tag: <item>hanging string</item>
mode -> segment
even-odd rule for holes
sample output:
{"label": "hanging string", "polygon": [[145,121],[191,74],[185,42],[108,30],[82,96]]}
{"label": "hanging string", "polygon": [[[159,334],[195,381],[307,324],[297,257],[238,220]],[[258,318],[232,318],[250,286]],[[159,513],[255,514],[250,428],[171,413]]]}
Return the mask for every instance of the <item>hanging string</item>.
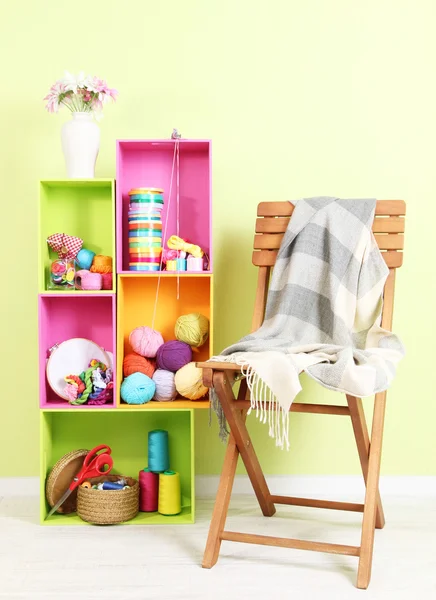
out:
{"label": "hanging string", "polygon": [[[179,224],[180,208],[179,177],[180,172],[179,163],[179,144],[177,139],[176,145],[177,149],[177,156],[176,161],[177,159],[176,180],[176,234],[179,238]],[[177,270],[177,301],[180,297],[180,282],[179,265],[179,261],[177,264],[178,269]],[[178,252],[178,260],[180,257],[179,250]]]}
{"label": "hanging string", "polygon": [[[162,242],[164,247],[167,233],[168,218],[170,213],[171,200],[172,194],[172,189],[174,176],[174,172],[176,161],[176,155],[178,158],[179,150],[179,140],[176,138],[175,143],[173,157],[171,175],[169,190],[168,203],[165,220]],[[154,326],[157,308],[160,285],[162,268],[163,264],[163,252],[164,248],[162,248],[162,251],[159,269],[159,273],[156,291],[155,298],[151,328],[154,329]],[[179,164],[177,160],[177,191],[178,189],[179,176]],[[178,196],[178,191],[177,192],[177,220],[178,218],[178,207],[179,203]],[[178,230],[178,223],[177,225],[177,232]]]}

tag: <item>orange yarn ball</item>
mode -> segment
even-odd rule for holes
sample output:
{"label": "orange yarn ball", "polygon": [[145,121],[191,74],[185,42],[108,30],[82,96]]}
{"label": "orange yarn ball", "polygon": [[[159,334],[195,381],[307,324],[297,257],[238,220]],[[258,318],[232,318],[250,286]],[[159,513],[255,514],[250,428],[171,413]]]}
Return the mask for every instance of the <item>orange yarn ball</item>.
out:
{"label": "orange yarn ball", "polygon": [[96,255],[93,260],[91,268],[91,272],[103,274],[108,273],[112,273],[112,257],[103,255]]}
{"label": "orange yarn ball", "polygon": [[126,355],[123,362],[123,369],[124,377],[127,377],[132,374],[138,372],[142,373],[146,375],[151,378],[156,369],[155,360],[143,357],[135,352],[133,352]]}

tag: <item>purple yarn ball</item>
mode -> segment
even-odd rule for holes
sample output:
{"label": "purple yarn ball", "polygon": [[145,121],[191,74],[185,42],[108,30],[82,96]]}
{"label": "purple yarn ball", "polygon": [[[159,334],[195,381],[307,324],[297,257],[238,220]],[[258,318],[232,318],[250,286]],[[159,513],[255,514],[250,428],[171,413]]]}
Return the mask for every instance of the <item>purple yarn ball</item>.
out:
{"label": "purple yarn ball", "polygon": [[178,340],[174,340],[165,343],[158,348],[156,358],[158,368],[173,372],[175,372],[187,364],[192,361],[192,348],[187,344]]}

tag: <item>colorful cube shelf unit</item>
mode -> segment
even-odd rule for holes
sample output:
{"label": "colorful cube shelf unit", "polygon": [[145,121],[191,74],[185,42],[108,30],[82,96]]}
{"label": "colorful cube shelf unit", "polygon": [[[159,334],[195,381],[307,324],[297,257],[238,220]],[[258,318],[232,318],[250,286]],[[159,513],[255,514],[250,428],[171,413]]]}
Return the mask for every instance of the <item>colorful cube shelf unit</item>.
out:
{"label": "colorful cube shelf unit", "polygon": [[[213,291],[211,225],[211,145],[209,141],[181,140],[179,144],[179,186],[177,195],[176,172],[171,183],[175,145],[175,140],[123,140],[117,142],[117,182],[111,179],[79,180],[52,180],[40,182],[39,239],[39,395],[41,435],[41,521],[48,525],[84,524],[78,516],[57,514],[44,522],[49,509],[45,497],[45,480],[53,465],[69,451],[105,443],[112,447],[115,473],[138,477],[139,470],[147,466],[147,431],[159,428],[169,431],[171,468],[181,474],[183,512],[173,518],[154,513],[141,513],[129,524],[192,523],[195,517],[194,468],[194,410],[209,407],[209,400],[192,401],[179,396],[172,402],[151,401],[142,405],[128,405],[120,399],[120,386],[123,379],[123,357],[130,351],[129,332],[137,326],[152,325],[155,302],[157,296],[154,328],[161,332],[166,342],[174,338],[174,325],[180,315],[198,311],[208,317],[210,322],[210,338],[194,356],[194,360],[206,360],[213,352]],[[167,221],[166,239],[175,234],[200,246],[209,256],[208,269],[201,272],[154,272],[134,273],[128,270],[128,248],[127,226],[128,192],[131,188],[148,186],[164,188],[163,224]],[[74,337],[81,337],[93,340],[114,357],[115,393],[113,403],[97,407],[86,405],[72,406],[53,392],[45,376],[48,352],[54,345]],[[57,256],[47,249],[46,238],[53,233],[64,233],[82,238],[87,249],[114,257],[114,289],[106,291],[58,291],[49,289],[50,264]]]}
{"label": "colorful cube shelf unit", "polygon": [[[164,189],[164,204],[162,216],[163,231],[167,222],[165,243],[171,235],[176,234],[178,226],[179,236],[201,247],[208,254],[210,261],[209,271],[212,271],[211,216],[211,141],[179,140],[179,177],[176,176],[175,140],[142,140],[138,141],[120,140],[117,144],[116,200],[117,212],[117,273],[129,273],[128,238],[127,218],[129,203],[128,191],[134,188],[149,186]],[[177,194],[179,198],[179,206],[177,211]]]}
{"label": "colorful cube shelf unit", "polygon": [[44,520],[50,508],[45,499],[45,480],[58,459],[73,449],[85,448],[90,449],[104,442],[111,447],[114,460],[114,472],[121,475],[126,475],[138,478],[139,471],[147,466],[147,432],[156,429],[166,429],[169,433],[170,463],[172,469],[180,473],[182,498],[182,512],[174,516],[164,516],[157,513],[138,513],[137,517],[125,524],[183,524],[194,522],[195,510],[194,465],[194,411],[190,409],[176,409],[163,411],[156,408],[140,413],[120,408],[112,410],[93,409],[82,411],[71,408],[66,410],[45,410],[41,412],[40,432],[41,442],[41,484],[40,521],[47,525],[74,525],[87,524],[75,513],[65,515],[56,513],[48,519]]}
{"label": "colorful cube shelf unit", "polygon": [[[39,219],[39,293],[48,293],[53,292],[49,288],[51,262],[58,257],[48,246],[46,241],[49,236],[56,233],[64,233],[71,236],[77,236],[84,240],[84,247],[96,253],[110,256],[115,259],[115,185],[113,179],[97,179],[93,180],[48,180],[40,182]],[[113,278],[113,290],[90,292],[100,295],[114,293],[115,289],[115,278]],[[75,291],[69,290],[68,294],[83,294],[81,290]],[[53,293],[59,293],[56,289]]]}

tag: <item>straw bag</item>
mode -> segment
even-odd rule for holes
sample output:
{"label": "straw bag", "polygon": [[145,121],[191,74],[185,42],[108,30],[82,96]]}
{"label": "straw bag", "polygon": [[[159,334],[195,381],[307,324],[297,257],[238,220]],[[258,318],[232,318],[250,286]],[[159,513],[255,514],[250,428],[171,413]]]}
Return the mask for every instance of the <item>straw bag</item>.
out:
{"label": "straw bag", "polygon": [[[77,512],[81,519],[87,522],[95,524],[115,524],[124,522],[132,519],[138,514],[139,508],[139,485],[137,480],[129,477],[123,477],[126,481],[126,485],[131,486],[127,489],[121,490],[100,490],[96,489],[79,487],[77,497]],[[97,478],[94,478],[89,481],[94,485],[106,481],[110,481],[115,482],[123,476],[117,475],[108,475]]]}

